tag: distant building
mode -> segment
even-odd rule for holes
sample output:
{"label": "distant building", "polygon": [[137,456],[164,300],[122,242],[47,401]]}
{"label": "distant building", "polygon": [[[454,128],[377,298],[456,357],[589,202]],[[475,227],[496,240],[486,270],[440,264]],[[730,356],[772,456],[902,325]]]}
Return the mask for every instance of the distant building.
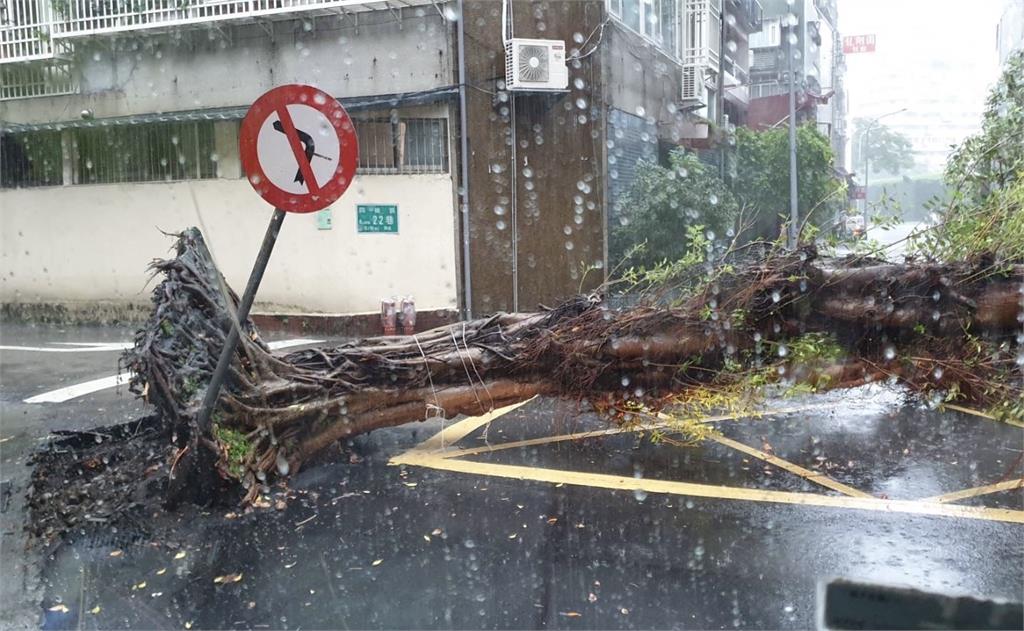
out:
{"label": "distant building", "polygon": [[753,59],[750,70],[750,87],[749,126],[761,129],[782,125],[788,118],[789,64],[786,51],[793,50],[793,71],[796,77],[797,117],[799,122],[813,121],[820,132],[829,138],[837,157],[837,167],[843,167],[847,138],[846,120],[845,63],[838,27],[838,16],[835,0],[797,0],[791,4],[785,0],[764,0],[764,22],[760,32],[751,36],[750,43]]}
{"label": "distant building", "polygon": [[1000,20],[997,26],[996,45],[999,57],[999,62],[1001,66],[1005,64],[1010,55],[1024,46],[1024,0],[1008,0]]}

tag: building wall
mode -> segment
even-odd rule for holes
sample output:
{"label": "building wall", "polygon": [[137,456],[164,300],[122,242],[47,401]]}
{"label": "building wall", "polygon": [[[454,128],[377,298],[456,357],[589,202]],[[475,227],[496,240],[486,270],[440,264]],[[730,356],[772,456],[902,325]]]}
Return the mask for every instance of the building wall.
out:
{"label": "building wall", "polygon": [[[466,0],[464,7],[468,107],[470,258],[474,316],[505,310],[532,310],[540,304],[555,304],[604,280],[602,269],[589,274],[581,284],[583,268],[604,265],[604,115],[601,99],[603,80],[597,54],[569,64],[569,91],[562,93],[511,93],[504,90],[505,62],[501,29],[501,3],[485,0]],[[537,3],[513,0],[512,5],[516,37],[563,40],[569,52],[599,27],[605,15],[603,2],[596,0]]]}
{"label": "building wall", "polygon": [[[155,258],[168,255],[173,240],[161,233],[198,225],[203,231],[220,268],[237,292],[244,288],[272,210],[258,198],[247,181],[218,179],[187,182],[33,188],[0,191],[0,269],[0,302],[109,301],[135,303],[149,302],[148,263]],[[332,207],[332,229],[318,231],[316,214],[288,215],[257,297],[257,307],[306,312],[361,312],[379,309],[381,297],[413,294],[420,309],[456,307],[457,299],[452,182],[450,174],[427,175],[358,175],[348,193]],[[359,203],[398,203],[399,234],[356,234],[355,206]]]}
{"label": "building wall", "polygon": [[[82,88],[82,94],[0,102],[0,119],[10,123],[29,124],[75,120],[88,108],[97,120],[113,117],[248,105],[264,91],[287,82],[311,83],[338,97],[414,92],[454,84],[452,27],[431,7],[404,10],[401,24],[388,12],[362,13],[357,28],[352,18],[322,17],[210,29],[182,30],[171,36],[146,33],[100,43],[84,40],[77,49],[74,63]],[[222,179],[163,183],[97,184],[0,190],[0,216],[3,269],[0,297],[3,302],[144,301],[148,261],[168,253],[169,239],[160,233],[198,224],[209,237],[214,253],[233,287],[242,290],[271,213],[240,174],[235,123],[220,123],[216,129],[217,172]],[[455,307],[459,301],[453,172],[455,148],[449,144],[449,172],[429,175],[358,175],[346,195],[333,207],[333,229],[318,231],[314,215],[288,217],[257,300],[291,310],[340,312],[377,310],[381,296],[413,294],[419,308]],[[356,234],[356,203],[399,204],[399,234]],[[402,110],[408,113],[447,117],[450,137],[458,127],[444,105]]]}
{"label": "building wall", "polygon": [[91,109],[96,119],[142,113],[167,112],[247,105],[270,88],[287,83],[309,83],[339,97],[418,91],[454,83],[451,26],[431,7],[405,11],[402,24],[385,11],[361,14],[358,29],[351,18],[320,17],[308,32],[304,25],[314,23],[299,19],[265,23],[272,36],[259,25],[225,26],[222,34],[208,29],[183,30],[173,37],[145,33],[119,40],[83,40],[78,44],[73,65],[81,86],[81,94],[23,99],[0,102],[0,118],[11,123],[46,123],[79,118],[81,110]]}

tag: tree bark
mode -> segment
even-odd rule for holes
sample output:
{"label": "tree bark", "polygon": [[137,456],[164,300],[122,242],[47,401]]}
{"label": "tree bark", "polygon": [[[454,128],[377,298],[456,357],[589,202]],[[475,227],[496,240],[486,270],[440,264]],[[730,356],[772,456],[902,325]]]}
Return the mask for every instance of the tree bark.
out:
{"label": "tree bark", "polygon": [[[731,377],[737,366],[759,369],[773,362],[793,362],[782,355],[788,341],[809,331],[837,332],[847,360],[829,367],[796,366],[790,372],[835,386],[893,375],[918,390],[956,387],[962,397],[982,402],[1020,396],[1020,368],[1009,345],[1018,331],[1024,267],[1011,265],[999,270],[964,263],[903,265],[818,258],[813,248],[734,266],[731,271],[720,271],[676,305],[660,298],[641,299],[628,308],[612,309],[599,295],[581,296],[539,313],[502,313],[409,336],[375,338],[333,347],[301,350],[279,356],[270,353],[250,320],[242,324],[244,333],[214,417],[213,432],[203,432],[194,424],[198,406],[225,339],[237,296],[220,292],[221,280],[197,228],[179,234],[176,257],[151,266],[163,279],[153,292],[154,311],[123,360],[134,373],[130,389],[155,405],[173,429],[175,447],[170,499],[208,500],[222,480],[241,482],[251,500],[270,477],[292,475],[303,463],[334,442],[379,428],[440,416],[478,414],[540,394],[586,399],[641,400],[655,406],[666,395]],[[965,351],[972,344],[983,345],[983,352]]]}

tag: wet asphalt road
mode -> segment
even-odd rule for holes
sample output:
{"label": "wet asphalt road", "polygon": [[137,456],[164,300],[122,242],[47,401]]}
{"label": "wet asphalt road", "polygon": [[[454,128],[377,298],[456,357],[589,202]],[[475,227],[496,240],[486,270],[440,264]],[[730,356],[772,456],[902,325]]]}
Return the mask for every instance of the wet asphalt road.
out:
{"label": "wet asphalt road", "polygon": [[[1019,487],[961,499],[958,504],[1000,509],[976,519],[853,507],[841,493],[717,441],[692,448],[653,443],[636,432],[552,442],[550,436],[608,427],[595,418],[575,415],[575,404],[536,400],[458,439],[452,447],[479,451],[459,458],[465,473],[429,466],[388,464],[442,429],[439,420],[374,433],[355,442],[356,460],[340,455],[305,469],[292,481],[288,508],[224,519],[224,510],[186,516],[172,537],[155,540],[143,524],[132,532],[91,534],[60,548],[45,560],[20,552],[26,456],[51,429],[96,427],[135,418],[146,411],[124,392],[109,389],[63,403],[25,404],[27,396],[116,373],[117,352],[55,353],[3,350],[0,357],[0,478],[7,482],[0,543],[3,570],[1,627],[94,628],[701,628],[805,628],[813,626],[820,581],[840,577],[1021,601],[1024,582],[1024,493]],[[915,500],[1021,478],[1022,429],[963,414],[928,410],[882,387],[776,403],[791,413],[716,423],[724,437],[882,499]],[[45,346],[60,341],[128,341],[126,330],[3,327],[0,345]],[[708,496],[602,488],[602,476],[689,483],[741,491]],[[538,472],[553,470],[576,472],[564,481],[496,477],[509,464]],[[765,499],[763,491],[831,498],[837,505],[796,505]],[[537,438],[536,444],[502,449],[502,443]]]}

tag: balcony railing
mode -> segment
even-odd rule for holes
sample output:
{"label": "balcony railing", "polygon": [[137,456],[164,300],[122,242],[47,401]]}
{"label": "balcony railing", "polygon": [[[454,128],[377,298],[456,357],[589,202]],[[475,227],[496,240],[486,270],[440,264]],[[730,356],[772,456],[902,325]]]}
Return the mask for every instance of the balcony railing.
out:
{"label": "balcony railing", "polygon": [[52,8],[49,2],[40,2],[36,0],[0,0],[0,61],[15,59],[22,61],[54,58],[53,43],[51,38]]}
{"label": "balcony railing", "polygon": [[356,12],[387,9],[393,12],[401,10],[399,6],[440,4],[430,0],[401,0],[393,5],[387,0],[70,0],[0,0],[0,63],[21,62],[55,57],[54,42],[63,39],[112,33],[185,26],[218,21],[264,18],[311,11]]}

